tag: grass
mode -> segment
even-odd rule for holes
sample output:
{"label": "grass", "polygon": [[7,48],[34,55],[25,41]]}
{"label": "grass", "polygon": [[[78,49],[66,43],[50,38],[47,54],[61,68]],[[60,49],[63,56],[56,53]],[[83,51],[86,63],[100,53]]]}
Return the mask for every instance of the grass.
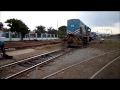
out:
{"label": "grass", "polygon": [[43,50],[48,49],[46,50],[56,48],[60,47],[60,44],[55,44],[53,45],[47,45],[39,47],[36,47],[35,50]]}
{"label": "grass", "polygon": [[53,48],[54,47],[48,45],[44,48],[49,49]]}
{"label": "grass", "polygon": [[120,47],[120,40],[116,39],[106,39],[105,42],[105,44],[112,46]]}
{"label": "grass", "polygon": [[120,49],[120,40],[118,39],[105,39],[105,40],[102,45],[101,43],[100,45],[99,40],[96,40],[92,41],[92,44],[91,42],[90,47],[99,49],[105,51],[109,51],[113,50]]}
{"label": "grass", "polygon": [[47,46],[36,47],[35,50],[39,50],[48,49],[52,48],[52,46],[46,45]]}

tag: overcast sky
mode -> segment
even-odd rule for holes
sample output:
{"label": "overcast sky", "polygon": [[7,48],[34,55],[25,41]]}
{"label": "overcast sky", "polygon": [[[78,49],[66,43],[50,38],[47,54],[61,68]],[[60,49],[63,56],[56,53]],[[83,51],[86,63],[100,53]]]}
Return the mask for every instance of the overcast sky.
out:
{"label": "overcast sky", "polygon": [[[70,19],[79,19],[85,24],[91,28],[92,30],[93,31],[101,33],[110,33],[110,35],[112,31],[112,34],[120,33],[120,11],[1,11],[0,14],[0,22],[4,23],[5,27],[7,27],[7,26],[4,22],[8,19],[14,18],[17,19],[21,20],[28,26],[31,31],[35,29],[37,27],[35,26],[41,25],[45,26],[47,28],[52,27],[56,29],[57,29],[57,25],[59,27],[63,25],[67,25],[67,20]],[[57,23],[58,21],[58,25]]]}

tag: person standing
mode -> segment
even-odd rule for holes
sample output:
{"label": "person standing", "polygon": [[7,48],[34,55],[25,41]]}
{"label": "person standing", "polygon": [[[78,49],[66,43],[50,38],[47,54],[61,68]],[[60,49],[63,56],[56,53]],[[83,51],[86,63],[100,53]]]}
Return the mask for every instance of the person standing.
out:
{"label": "person standing", "polygon": [[5,45],[4,40],[1,40],[2,37],[0,37],[0,48],[3,54],[3,57],[5,57]]}
{"label": "person standing", "polygon": [[[1,36],[0,37],[0,48],[3,54],[3,57],[5,57],[5,46],[3,38],[6,38]],[[1,21],[0,23],[0,29],[2,32],[3,29],[3,25]]]}
{"label": "person standing", "polygon": [[100,44],[103,44],[104,40],[104,38],[101,38],[100,40]]}

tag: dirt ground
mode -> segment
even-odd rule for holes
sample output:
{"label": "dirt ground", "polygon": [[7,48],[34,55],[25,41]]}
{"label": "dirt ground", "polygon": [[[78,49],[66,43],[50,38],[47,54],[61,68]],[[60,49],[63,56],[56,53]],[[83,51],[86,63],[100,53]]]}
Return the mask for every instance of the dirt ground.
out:
{"label": "dirt ground", "polygon": [[58,40],[60,39],[56,40],[37,40],[39,41],[33,40],[19,41],[6,41],[5,44],[5,48],[9,50],[12,49],[24,49],[32,47],[42,46],[45,45],[56,44],[62,41]]}
{"label": "dirt ground", "polygon": [[[118,42],[112,43],[112,41],[107,40],[102,44],[99,43],[99,40],[95,40],[90,43],[92,44],[89,44],[89,47],[79,50],[79,52],[76,51],[72,53],[68,54],[67,55],[57,59],[58,60],[55,60],[46,66],[37,70],[32,71],[34,72],[29,73],[27,77],[23,77],[23,78],[30,79],[40,79],[51,74],[55,73],[57,70],[57,72],[62,69],[70,66],[77,63],[78,62],[83,61],[90,58],[91,57],[97,56],[101,53],[102,54],[106,52],[108,52],[119,49],[120,45]],[[101,57],[94,59],[84,63],[79,64],[71,68],[64,70],[66,71],[61,71],[61,72],[47,79],[90,79],[92,75],[93,75],[104,66],[109,62],[115,58],[119,56],[120,56],[120,53],[114,53],[116,54],[106,55],[105,55]],[[114,63],[113,63],[109,66],[110,68],[107,67],[107,68],[100,73],[100,75],[98,75],[92,79],[119,79],[120,77],[120,73],[119,69],[120,67],[119,60],[118,60]]]}
{"label": "dirt ground", "polygon": [[61,44],[55,44],[51,45],[47,45],[34,47],[33,47],[25,49],[17,50],[13,51],[9,51],[7,52],[6,50],[6,54],[14,57],[12,58],[14,59],[1,59],[0,62],[0,66],[3,65],[16,61],[26,58],[37,55],[45,53],[51,51],[58,49],[62,48],[61,47]]}
{"label": "dirt ground", "polygon": [[[78,59],[80,60],[79,54],[81,54],[81,58],[83,54],[84,55],[86,56],[81,59],[81,60],[85,60],[85,58],[88,58],[92,55],[92,52],[94,56],[97,56],[99,53],[100,52],[103,53],[115,50],[120,49],[120,43],[115,41],[115,43],[112,43],[112,41],[107,40],[102,44],[99,43],[99,40],[95,40],[93,41],[89,44],[89,48],[87,49],[82,49],[83,51],[78,52],[78,56],[76,58],[75,54],[76,55],[75,53],[77,52],[72,53],[68,55],[64,58],[62,58],[66,60],[65,62],[68,62],[74,64],[68,59],[74,60],[78,60]],[[32,56],[44,53],[50,51],[57,49],[60,49],[61,48],[61,44],[56,44],[52,45],[48,45],[40,46],[40,47],[38,46],[25,49],[19,50],[8,52],[6,53],[9,55],[13,55],[14,60],[0,60],[0,65],[2,65],[12,62],[22,59]],[[97,65],[99,65],[101,61],[106,61],[109,59],[104,59],[107,57],[105,56],[103,57],[101,58],[103,59],[95,59],[99,61],[95,62],[87,63],[86,64],[79,66],[77,66],[71,69],[67,72],[66,73],[66,74],[63,72],[65,74],[60,74],[62,75],[64,75],[60,77],[60,76],[57,78],[63,78],[63,76],[65,76],[65,78],[70,78],[70,75],[75,74],[71,77],[75,76],[79,78],[81,77],[79,76],[77,75],[82,75],[82,73],[81,74],[80,70],[84,70],[81,72],[85,73],[85,71],[88,72],[88,70],[90,74],[86,74],[82,77],[80,78],[89,78],[86,76],[85,75],[91,75],[91,72],[97,69],[96,66]],[[63,67],[63,66],[67,66],[66,67],[70,65],[71,64],[67,64],[60,67],[58,67],[58,65],[64,63],[64,61],[65,60],[59,60],[58,58],[58,64],[56,65],[54,61],[53,63],[52,63],[47,66],[45,70],[45,67],[40,69],[41,70],[46,73],[49,73],[50,71],[50,66],[54,67],[55,69],[59,69]],[[41,72],[39,74],[37,72],[33,72],[33,77],[31,78],[36,78],[35,75],[38,74],[38,77],[39,76]],[[120,68],[118,67],[117,68],[118,69],[114,68],[114,69],[111,70],[115,71],[115,69],[117,70],[116,71]],[[98,52],[94,52],[94,54],[92,50],[98,51]],[[115,56],[116,55],[111,55],[111,58]],[[70,58],[70,56],[72,56],[75,58]],[[105,62],[103,65],[101,64],[102,66],[100,66],[101,68],[104,64],[105,66]],[[119,56],[120,55],[118,52],[117,56]],[[119,62],[116,66],[120,66],[119,65]],[[88,53],[88,57],[87,57],[86,53]],[[51,69],[53,73],[53,68],[51,68]],[[94,66],[94,68],[90,68],[93,66]],[[55,65],[57,66],[55,67],[53,66]],[[75,71],[76,69],[77,71],[77,72]],[[112,73],[110,72],[109,72],[110,74]],[[108,75],[108,73],[105,74]],[[118,72],[119,75],[118,75],[120,78],[119,74],[120,75]],[[100,75],[99,78],[101,78]],[[89,50],[90,48],[90,52]],[[113,72],[115,73],[116,73],[116,72]],[[116,75],[118,74],[114,74]],[[25,78],[27,78],[26,76]],[[104,78],[103,76],[102,78]]]}
{"label": "dirt ground", "polygon": [[[105,55],[101,57],[90,60],[86,62],[85,62],[75,65],[74,66],[64,70],[46,79],[89,79],[99,70],[108,63],[114,59],[114,58],[119,56],[119,53],[114,54],[116,55],[111,54],[109,55]],[[118,60],[114,63],[113,63],[109,66],[106,68],[101,71],[103,72],[101,72],[94,77],[93,79],[120,79],[120,69],[119,71],[120,65],[120,57],[119,60]]]}

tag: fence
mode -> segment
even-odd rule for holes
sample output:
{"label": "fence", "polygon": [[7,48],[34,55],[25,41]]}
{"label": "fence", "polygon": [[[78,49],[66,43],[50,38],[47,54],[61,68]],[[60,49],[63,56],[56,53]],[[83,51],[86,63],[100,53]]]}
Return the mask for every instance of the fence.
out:
{"label": "fence", "polygon": [[[58,35],[52,34],[40,34],[34,33],[36,34],[26,34],[24,38],[22,39],[25,40],[49,40],[58,39]],[[9,31],[10,32],[2,33],[4,32],[0,33],[0,37],[6,37],[4,38],[0,38],[0,40],[9,41],[20,41],[21,39],[21,33],[19,33],[14,36],[14,34]]]}

